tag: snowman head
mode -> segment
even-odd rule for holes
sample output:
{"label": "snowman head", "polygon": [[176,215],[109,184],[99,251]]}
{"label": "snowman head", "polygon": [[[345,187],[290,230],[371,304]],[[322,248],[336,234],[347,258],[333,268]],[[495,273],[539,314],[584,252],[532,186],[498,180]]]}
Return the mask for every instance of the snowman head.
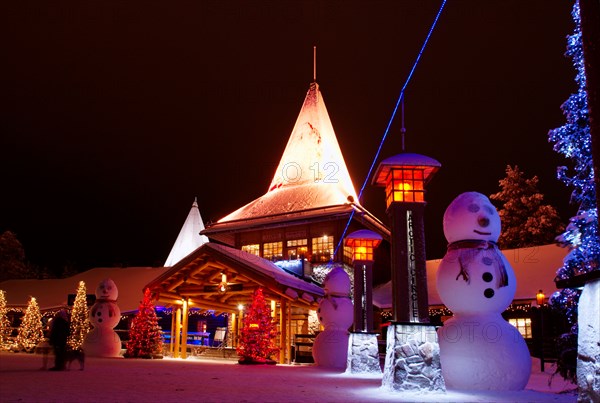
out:
{"label": "snowman head", "polygon": [[101,300],[105,300],[116,301],[118,296],[118,290],[116,285],[112,279],[108,278],[101,281],[97,287],[95,293],[97,299]]}
{"label": "snowman head", "polygon": [[324,291],[326,295],[337,296],[343,296],[345,297],[349,295],[351,290],[351,284],[349,276],[340,266],[334,268],[328,273],[323,282]]}
{"label": "snowman head", "polygon": [[488,198],[483,194],[476,192],[467,192],[461,194],[453,200],[446,210],[443,219],[443,226],[445,237],[449,243],[464,240],[480,240],[496,242],[500,236],[501,226],[500,218],[497,211]]}

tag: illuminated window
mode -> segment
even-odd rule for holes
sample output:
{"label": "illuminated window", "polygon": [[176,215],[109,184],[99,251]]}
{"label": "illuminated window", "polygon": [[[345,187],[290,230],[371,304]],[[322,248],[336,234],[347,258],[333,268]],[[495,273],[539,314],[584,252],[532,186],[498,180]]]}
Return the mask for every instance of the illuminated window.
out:
{"label": "illuminated window", "polygon": [[358,239],[354,241],[354,259],[357,260],[370,260],[370,261],[374,260],[373,253],[374,248],[373,245],[373,240],[369,239]]}
{"label": "illuminated window", "polygon": [[393,202],[424,202],[424,169],[394,169],[390,171],[391,178],[389,178],[386,191],[386,205],[388,206]]}
{"label": "illuminated window", "polygon": [[512,319],[508,319],[509,323],[517,328],[517,329],[525,339],[527,339],[532,338],[531,323],[531,318],[510,318]]}
{"label": "illuminated window", "polygon": [[283,258],[283,242],[279,241],[280,242],[275,242],[267,243],[263,244],[263,258],[268,259],[273,261],[282,260]]}
{"label": "illuminated window", "polygon": [[334,237],[325,235],[325,236],[316,238],[312,238],[312,262],[328,262],[332,257],[334,253]]}
{"label": "illuminated window", "polygon": [[295,240],[288,240],[286,246],[287,244],[287,251],[288,259],[290,260],[303,259],[306,255],[308,251],[307,243],[307,239],[299,239]]}
{"label": "illuminated window", "polygon": [[353,262],[353,247],[345,245],[344,246],[344,251],[343,249],[344,255],[344,261],[349,264],[351,265]]}
{"label": "illuminated window", "polygon": [[249,245],[243,245],[241,248],[241,250],[254,255],[259,256],[260,256],[260,248],[259,244],[251,244]]}

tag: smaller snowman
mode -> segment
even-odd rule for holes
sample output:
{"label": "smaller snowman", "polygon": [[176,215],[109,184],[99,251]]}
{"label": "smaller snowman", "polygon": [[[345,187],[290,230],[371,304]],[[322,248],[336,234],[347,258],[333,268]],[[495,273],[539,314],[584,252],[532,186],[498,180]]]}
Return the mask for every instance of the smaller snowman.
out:
{"label": "smaller snowman", "polygon": [[109,279],[102,280],[96,289],[96,301],[90,311],[89,320],[94,328],[86,335],[83,345],[84,350],[87,355],[102,357],[119,357],[121,349],[121,341],[118,335],[113,329],[119,323],[121,314],[120,310],[116,302],[118,295],[118,290],[113,280]]}
{"label": "smaller snowman", "polygon": [[437,289],[442,301],[455,315],[438,330],[442,371],[447,386],[451,389],[480,390],[522,390],[527,384],[531,368],[531,359],[526,343],[517,329],[502,318],[501,314],[512,302],[516,289],[516,278],[511,266],[496,245],[501,229],[501,222],[498,213],[487,197],[477,192],[468,192],[460,195],[451,203],[444,214],[443,223],[444,233],[449,244],[447,252],[439,266],[437,274]]}
{"label": "smaller snowman", "polygon": [[334,267],[325,278],[323,284],[325,295],[319,304],[318,313],[318,318],[324,329],[315,339],[312,352],[315,364],[322,367],[345,369],[347,362],[349,335],[349,328],[353,322],[353,306],[350,297],[351,285],[349,275],[340,267]]}

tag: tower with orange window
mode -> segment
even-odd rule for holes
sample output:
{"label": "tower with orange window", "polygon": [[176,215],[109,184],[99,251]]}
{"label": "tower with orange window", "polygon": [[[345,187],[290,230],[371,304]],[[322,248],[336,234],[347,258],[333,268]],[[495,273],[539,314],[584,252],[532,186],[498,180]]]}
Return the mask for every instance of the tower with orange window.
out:
{"label": "tower with orange window", "polygon": [[374,185],[385,187],[386,211],[390,219],[392,239],[391,244],[392,315],[395,322],[428,323],[428,304],[424,226],[425,194],[425,186],[441,166],[437,160],[423,155],[412,153],[402,153],[383,160],[377,168],[372,181]]}

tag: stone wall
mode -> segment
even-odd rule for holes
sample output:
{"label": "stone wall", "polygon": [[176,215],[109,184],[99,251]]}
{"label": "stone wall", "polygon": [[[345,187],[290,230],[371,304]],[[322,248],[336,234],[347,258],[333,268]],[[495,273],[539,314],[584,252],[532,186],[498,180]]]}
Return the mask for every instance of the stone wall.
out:
{"label": "stone wall", "polygon": [[428,391],[445,392],[445,384],[442,376],[440,360],[440,351],[435,327],[427,324],[391,324],[388,328],[386,354],[382,386],[397,391],[409,390],[414,391]]}
{"label": "stone wall", "polygon": [[381,373],[378,345],[377,334],[373,333],[363,333],[358,332],[354,333],[350,333],[350,339],[348,351],[348,359],[346,371],[350,373]]}

